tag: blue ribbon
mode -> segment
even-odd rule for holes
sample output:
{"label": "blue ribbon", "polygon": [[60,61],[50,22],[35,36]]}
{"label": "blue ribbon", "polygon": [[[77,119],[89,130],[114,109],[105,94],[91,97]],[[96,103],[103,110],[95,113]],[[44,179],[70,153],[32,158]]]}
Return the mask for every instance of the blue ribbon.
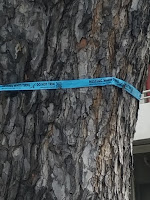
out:
{"label": "blue ribbon", "polygon": [[92,87],[97,86],[101,86],[112,85],[122,88],[134,97],[139,100],[140,100],[141,96],[141,93],[134,87],[130,84],[120,79],[113,77],[106,77],[102,78],[87,79],[71,80],[53,81],[46,81],[30,82],[16,83],[4,85],[0,85],[0,91],[10,91],[29,90],[35,90],[54,89],[58,89],[63,88],[61,89],[73,88]]}

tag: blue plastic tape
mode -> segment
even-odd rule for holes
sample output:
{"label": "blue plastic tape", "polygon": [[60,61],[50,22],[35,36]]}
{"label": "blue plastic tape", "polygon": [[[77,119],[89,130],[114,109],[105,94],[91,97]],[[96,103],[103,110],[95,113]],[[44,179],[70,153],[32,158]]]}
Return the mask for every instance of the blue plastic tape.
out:
{"label": "blue plastic tape", "polygon": [[54,89],[58,89],[63,88],[61,89],[73,88],[92,87],[96,86],[100,86],[113,85],[124,89],[134,97],[139,100],[140,100],[141,96],[141,93],[134,87],[130,84],[120,79],[113,77],[106,77],[102,78],[87,79],[71,80],[53,81],[46,81],[32,82],[14,83],[15,84],[0,85],[0,91],[10,91],[29,90],[35,90]]}

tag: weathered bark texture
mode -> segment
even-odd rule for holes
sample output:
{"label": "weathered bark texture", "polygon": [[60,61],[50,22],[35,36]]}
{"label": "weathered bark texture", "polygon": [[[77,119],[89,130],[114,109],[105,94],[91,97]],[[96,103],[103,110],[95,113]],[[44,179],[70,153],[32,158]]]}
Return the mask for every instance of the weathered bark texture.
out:
{"label": "weathered bark texture", "polygon": [[[122,90],[112,86],[105,87],[74,89],[51,91],[0,92],[0,200],[128,200],[130,192],[131,147],[137,115],[138,103],[136,99]],[[28,81],[74,79],[113,76],[124,80],[132,84],[141,91],[145,80],[149,55],[148,50],[150,34],[149,30],[150,0],[125,0],[0,0],[0,84]]]}

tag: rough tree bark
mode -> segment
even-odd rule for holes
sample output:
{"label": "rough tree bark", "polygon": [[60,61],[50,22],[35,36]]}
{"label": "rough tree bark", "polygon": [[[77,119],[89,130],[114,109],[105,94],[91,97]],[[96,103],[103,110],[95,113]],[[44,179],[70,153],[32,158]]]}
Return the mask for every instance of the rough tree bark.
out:
{"label": "rough tree bark", "polygon": [[[49,91],[4,92],[0,94],[0,200],[128,200],[130,195],[130,177],[132,165],[131,150],[137,115],[138,104],[137,100],[122,90],[112,86],[104,87]],[[28,81],[74,79],[113,76],[124,80],[132,84],[141,91],[145,80],[149,56],[148,51],[150,34],[149,30],[150,0],[30,0],[0,0],[0,84]]]}

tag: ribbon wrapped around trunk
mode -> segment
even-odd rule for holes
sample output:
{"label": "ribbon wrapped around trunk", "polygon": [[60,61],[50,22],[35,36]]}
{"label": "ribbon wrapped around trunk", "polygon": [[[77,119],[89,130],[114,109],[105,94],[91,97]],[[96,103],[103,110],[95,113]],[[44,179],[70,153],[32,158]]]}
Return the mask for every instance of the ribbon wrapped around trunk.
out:
{"label": "ribbon wrapped around trunk", "polygon": [[138,100],[140,100],[141,96],[141,93],[134,87],[130,84],[120,79],[113,77],[105,77],[101,78],[85,79],[73,80],[69,80],[51,81],[47,81],[29,82],[16,83],[4,85],[0,85],[0,91],[8,91],[35,90],[40,90],[53,89],[51,90],[58,89],[79,88],[88,87],[102,86],[111,85],[116,86],[120,88],[122,88]]}

